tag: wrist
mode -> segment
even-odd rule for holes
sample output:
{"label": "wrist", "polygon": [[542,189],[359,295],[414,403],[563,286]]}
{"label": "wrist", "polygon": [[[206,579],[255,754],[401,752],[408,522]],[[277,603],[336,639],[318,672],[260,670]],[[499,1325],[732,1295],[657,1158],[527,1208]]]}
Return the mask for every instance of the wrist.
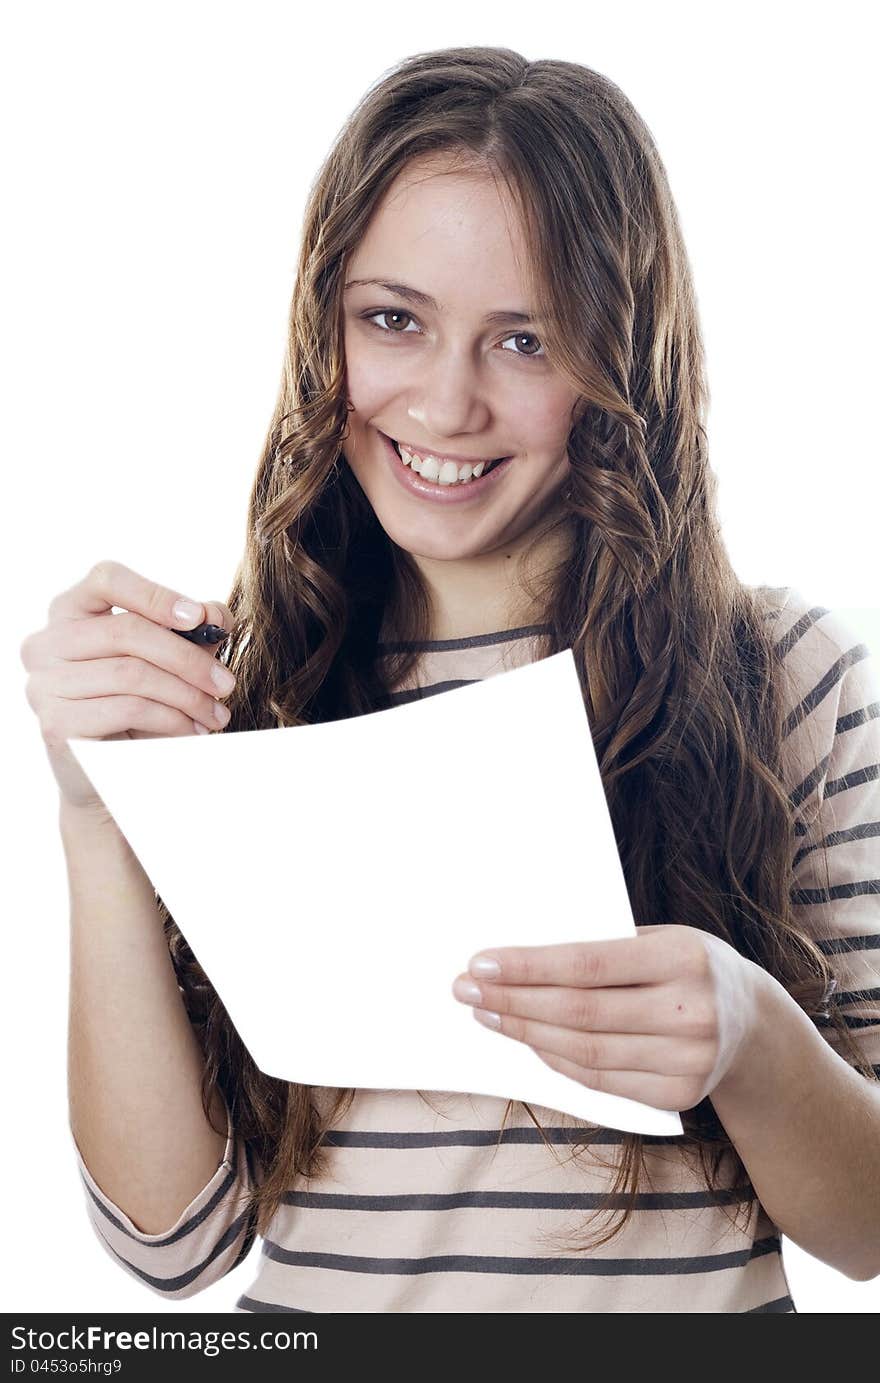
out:
{"label": "wrist", "polygon": [[739,1095],[747,1089],[754,1091],[756,1081],[766,1064],[771,1036],[777,1029],[786,1006],[791,1006],[794,1002],[777,980],[762,967],[744,957],[747,1000],[749,1020],[734,1058],[724,1075],[711,1093],[712,1099]]}

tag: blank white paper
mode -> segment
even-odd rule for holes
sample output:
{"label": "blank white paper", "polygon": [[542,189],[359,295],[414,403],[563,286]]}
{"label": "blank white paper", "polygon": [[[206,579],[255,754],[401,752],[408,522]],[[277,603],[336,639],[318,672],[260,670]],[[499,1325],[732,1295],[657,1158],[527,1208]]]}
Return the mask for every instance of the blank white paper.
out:
{"label": "blank white paper", "polygon": [[[571,649],[479,681],[363,716],[318,725],[202,736],[116,741],[71,740],[69,745],[188,941],[258,1067],[268,1075],[309,1085],[479,1093],[538,1104],[606,1127],[652,1134],[682,1134],[679,1114],[592,1090],[551,1069],[523,1043],[482,1027],[450,992],[453,981],[477,950],[634,936],[634,922]],[[211,883],[211,870],[220,867],[223,882]]]}

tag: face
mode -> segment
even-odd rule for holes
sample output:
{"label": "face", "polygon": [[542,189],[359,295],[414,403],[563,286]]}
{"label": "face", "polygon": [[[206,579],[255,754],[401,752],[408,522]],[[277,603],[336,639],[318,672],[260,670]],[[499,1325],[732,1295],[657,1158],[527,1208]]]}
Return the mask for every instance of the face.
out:
{"label": "face", "polygon": [[[531,531],[557,504],[569,475],[567,443],[576,391],[550,368],[540,337],[539,304],[527,302],[520,267],[526,254],[513,207],[490,176],[449,172],[438,162],[409,166],[392,185],[346,267],[344,340],[350,413],[344,455],[388,536],[425,565],[463,560],[471,565],[502,560],[527,543]],[[504,465],[468,484],[444,459],[452,457],[457,465],[508,458]],[[426,477],[412,474],[387,439],[410,445],[421,458]]]}

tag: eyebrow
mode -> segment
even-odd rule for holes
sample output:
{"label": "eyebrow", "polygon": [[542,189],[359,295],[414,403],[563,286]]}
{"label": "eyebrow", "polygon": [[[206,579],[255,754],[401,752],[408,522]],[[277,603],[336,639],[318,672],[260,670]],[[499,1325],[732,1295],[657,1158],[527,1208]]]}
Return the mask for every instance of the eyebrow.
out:
{"label": "eyebrow", "polygon": [[[350,280],[345,285],[346,289],[358,286],[374,286],[379,287],[416,305],[438,311],[439,307],[435,299],[429,295],[411,286],[401,283],[372,278]],[[536,324],[539,320],[535,315],[514,310],[498,310],[486,314],[484,321],[488,324],[499,323],[511,321]]]}

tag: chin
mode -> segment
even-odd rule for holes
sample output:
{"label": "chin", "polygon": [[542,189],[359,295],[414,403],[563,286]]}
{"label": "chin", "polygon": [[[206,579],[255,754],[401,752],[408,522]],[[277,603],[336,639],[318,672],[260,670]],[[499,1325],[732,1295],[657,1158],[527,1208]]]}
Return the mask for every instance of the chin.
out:
{"label": "chin", "polygon": [[456,537],[449,533],[444,534],[436,532],[436,519],[429,532],[428,526],[415,525],[385,520],[377,511],[377,518],[390,540],[413,557],[437,561],[458,561],[478,558],[502,546],[504,541],[501,535],[497,537],[483,535],[478,539],[464,535]]}

